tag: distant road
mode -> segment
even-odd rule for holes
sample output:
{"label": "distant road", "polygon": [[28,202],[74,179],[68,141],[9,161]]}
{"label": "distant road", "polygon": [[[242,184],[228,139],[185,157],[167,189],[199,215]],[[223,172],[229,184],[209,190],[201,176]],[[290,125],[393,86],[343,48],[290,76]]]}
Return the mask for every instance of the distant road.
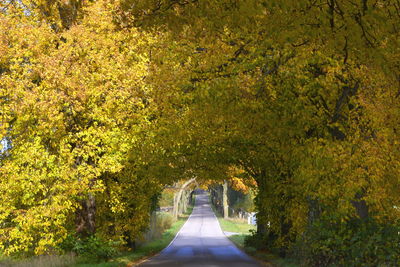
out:
{"label": "distant road", "polygon": [[177,235],[171,244],[159,254],[151,258],[138,266],[202,266],[217,267],[221,266],[234,267],[261,266],[239,249],[225,236],[220,227],[218,221],[210,207],[208,195],[205,193],[201,193],[196,196],[196,203],[192,213],[188,220]]}

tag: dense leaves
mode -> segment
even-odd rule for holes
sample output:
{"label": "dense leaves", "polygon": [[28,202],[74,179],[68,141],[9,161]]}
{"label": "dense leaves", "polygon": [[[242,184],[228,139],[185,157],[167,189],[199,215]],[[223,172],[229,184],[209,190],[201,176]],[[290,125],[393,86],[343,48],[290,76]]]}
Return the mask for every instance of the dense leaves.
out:
{"label": "dense leaves", "polygon": [[[106,1],[32,1],[7,1],[1,4],[0,75],[0,138],[11,148],[1,153],[0,192],[4,200],[0,208],[0,243],[7,254],[30,253],[42,254],[58,250],[67,236],[75,235],[85,238],[96,233],[103,238],[131,243],[145,230],[150,211],[162,186],[183,179],[196,177],[206,183],[230,178],[233,186],[240,191],[252,186],[257,193],[256,200],[258,231],[253,241],[282,255],[292,253],[311,265],[332,264],[354,266],[400,264],[396,253],[400,235],[390,234],[398,229],[400,200],[399,97],[399,5],[397,1],[302,0],[298,1]],[[373,231],[376,241],[367,244],[365,240]]]}
{"label": "dense leaves", "polygon": [[[177,147],[201,177],[219,177],[224,168],[227,177],[232,166],[245,170],[246,174],[257,182],[258,236],[271,249],[286,255],[310,231],[315,234],[321,231],[313,225],[320,219],[332,224],[341,223],[346,230],[361,235],[371,230],[364,221],[371,219],[384,231],[398,227],[399,214],[398,210],[399,198],[395,191],[399,189],[398,134],[398,47],[398,4],[393,1],[281,1],[246,1],[242,3],[223,1],[161,1],[132,7],[129,11],[137,16],[139,25],[147,29],[171,31],[175,42],[170,48],[178,53],[181,72],[187,73],[178,84],[177,92],[188,108],[178,109],[179,123],[172,123],[171,136],[178,128],[182,133],[184,144]],[[350,261],[351,255],[335,258],[331,264],[372,264],[367,258],[379,255],[378,249],[370,255],[367,247],[358,247],[367,256],[356,263]],[[308,257],[328,257],[324,251],[316,249]],[[381,257],[380,264],[398,264],[398,259],[392,256],[388,262]],[[357,247],[355,239],[344,241],[344,248]],[[393,241],[388,255],[395,255],[397,241]],[[361,219],[360,224],[354,225],[345,222]],[[315,246],[324,246],[319,241],[313,240]],[[339,234],[332,230],[329,239]],[[329,251],[328,255],[333,257],[335,252]],[[378,242],[377,247],[385,246]]]}
{"label": "dense leaves", "polygon": [[[52,30],[45,22],[34,20],[11,8],[2,17],[6,44],[7,70],[1,75],[2,93],[2,125],[4,129],[2,137],[7,139],[11,146],[1,163],[1,194],[3,199],[1,207],[1,244],[6,253],[34,253],[39,254],[51,252],[73,231],[83,235],[92,235],[96,229],[112,238],[134,237],[146,227],[151,197],[159,191],[158,182],[149,177],[145,178],[136,170],[145,164],[134,151],[140,152],[145,134],[151,112],[149,92],[151,88],[144,83],[148,63],[146,47],[152,39],[134,30],[116,31],[104,2],[98,2],[86,10],[87,15],[81,23],[60,34]],[[101,205],[96,208],[96,201]]]}

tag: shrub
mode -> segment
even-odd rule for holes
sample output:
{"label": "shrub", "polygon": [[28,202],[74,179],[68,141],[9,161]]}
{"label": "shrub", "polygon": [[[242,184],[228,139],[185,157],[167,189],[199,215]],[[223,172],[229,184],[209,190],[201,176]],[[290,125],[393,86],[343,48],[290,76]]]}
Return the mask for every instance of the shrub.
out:
{"label": "shrub", "polygon": [[114,242],[105,240],[95,235],[90,236],[86,238],[77,238],[71,235],[63,242],[62,247],[65,251],[70,251],[76,253],[79,257],[83,259],[91,262],[107,260],[111,258],[117,254],[116,246],[119,245]]}
{"label": "shrub", "polygon": [[174,219],[171,213],[163,212],[158,212],[157,215],[156,228],[160,231],[161,235],[165,230],[170,228],[171,227],[174,220]]}
{"label": "shrub", "polygon": [[365,267],[370,266],[399,266],[400,262],[400,229],[399,225],[382,224],[373,220],[365,221],[358,219],[354,219],[346,222],[331,222],[328,220],[320,220],[315,223],[306,232],[303,237],[293,248],[294,254],[308,266],[352,266],[356,267],[361,266]]}

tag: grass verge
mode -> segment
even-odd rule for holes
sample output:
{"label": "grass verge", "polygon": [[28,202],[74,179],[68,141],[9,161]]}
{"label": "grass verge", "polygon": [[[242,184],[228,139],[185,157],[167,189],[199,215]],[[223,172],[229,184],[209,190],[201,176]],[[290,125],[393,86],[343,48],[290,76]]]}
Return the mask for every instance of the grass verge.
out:
{"label": "grass verge", "polygon": [[245,220],[241,219],[237,219],[231,218],[225,219],[219,216],[217,216],[218,219],[221,227],[225,232],[229,232],[236,233],[244,235],[248,235],[252,233],[249,231],[256,230],[256,226],[248,224]]}
{"label": "grass verge", "polygon": [[17,260],[12,258],[6,257],[0,255],[0,266],[3,267],[65,267],[73,265],[75,263],[76,257],[72,254],[67,254],[63,255],[43,255],[21,260]]}
{"label": "grass verge", "polygon": [[211,205],[212,208],[218,220],[221,227],[222,231],[227,232],[236,233],[227,237],[237,246],[242,249],[244,249],[245,248],[244,243],[245,237],[251,234],[251,231],[255,231],[256,230],[256,226],[248,224],[245,219],[238,219],[232,218],[224,219],[220,213],[215,209],[214,205]]}

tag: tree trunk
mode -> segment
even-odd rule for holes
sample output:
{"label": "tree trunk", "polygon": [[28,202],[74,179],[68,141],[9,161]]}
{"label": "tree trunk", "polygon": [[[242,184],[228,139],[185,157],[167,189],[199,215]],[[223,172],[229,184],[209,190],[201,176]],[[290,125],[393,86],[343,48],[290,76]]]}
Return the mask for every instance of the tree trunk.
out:
{"label": "tree trunk", "polygon": [[[258,193],[255,200],[255,203],[258,208],[258,212],[256,217],[257,221],[257,236],[258,234],[260,240],[264,239],[271,240],[275,240],[270,238],[273,234],[269,229],[269,223],[270,223],[268,219],[267,212],[264,207],[266,207],[262,204],[265,200],[266,196],[268,193],[266,173],[265,170],[260,170],[262,171],[258,174],[253,176],[257,183],[258,189]],[[267,244],[261,244],[264,246]]]}
{"label": "tree trunk", "polygon": [[191,191],[189,198],[189,202],[191,206],[192,205],[194,204],[194,191]]}
{"label": "tree trunk", "polygon": [[226,180],[224,180],[223,189],[223,194],[222,198],[223,206],[223,215],[225,219],[229,217],[229,213],[228,198],[228,194],[227,196],[228,190],[228,184]]}
{"label": "tree trunk", "polygon": [[173,216],[176,219],[178,217],[179,209],[179,202],[181,201],[182,195],[183,192],[188,185],[195,181],[195,178],[192,178],[184,183],[179,189],[178,193],[174,196]]}
{"label": "tree trunk", "polygon": [[173,212],[173,217],[176,218],[177,218],[178,214],[178,208],[179,202],[178,193],[175,193],[174,196]]}
{"label": "tree trunk", "polygon": [[320,215],[322,212],[320,205],[317,199],[313,199],[309,196],[307,196],[308,208],[308,226],[311,227],[315,221],[316,221],[319,219]]}
{"label": "tree trunk", "polygon": [[356,211],[357,214],[359,218],[363,220],[367,220],[369,217],[369,208],[365,200],[362,199],[364,193],[357,193],[355,197],[356,200],[352,200],[351,202]]}
{"label": "tree trunk", "polygon": [[92,235],[95,233],[95,223],[96,207],[96,203],[95,198],[93,194],[89,193],[87,199],[81,201],[81,207],[80,209],[76,211],[76,232],[82,236],[85,237]]}
{"label": "tree trunk", "polygon": [[182,213],[185,213],[187,210],[188,199],[187,194],[187,190],[184,190],[182,196]]}

